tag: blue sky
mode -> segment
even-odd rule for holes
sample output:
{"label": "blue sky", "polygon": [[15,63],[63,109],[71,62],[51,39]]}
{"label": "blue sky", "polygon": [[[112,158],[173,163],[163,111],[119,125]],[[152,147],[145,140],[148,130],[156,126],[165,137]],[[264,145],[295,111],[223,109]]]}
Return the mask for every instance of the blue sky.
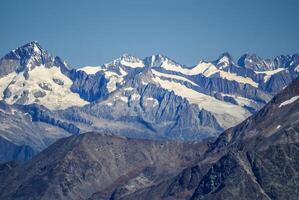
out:
{"label": "blue sky", "polygon": [[73,66],[98,65],[108,62],[124,53],[129,53],[142,58],[149,55],[161,53],[183,64],[190,66],[195,65],[200,59],[211,60],[215,59],[223,52],[229,52],[236,58],[247,52],[252,52],[264,57],[274,57],[274,55],[299,53],[299,0],[253,0],[249,1],[233,0],[105,0],[50,0],[0,0],[0,56],[17,47],[30,41],[37,40],[54,55],[58,55]]}

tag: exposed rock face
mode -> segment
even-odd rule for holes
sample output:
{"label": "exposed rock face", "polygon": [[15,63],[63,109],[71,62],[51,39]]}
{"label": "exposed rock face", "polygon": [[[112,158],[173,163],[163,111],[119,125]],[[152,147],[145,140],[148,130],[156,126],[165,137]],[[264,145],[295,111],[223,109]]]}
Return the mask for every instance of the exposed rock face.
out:
{"label": "exposed rock face", "polygon": [[2,77],[16,71],[19,72],[26,70],[27,66],[38,66],[42,64],[47,65],[45,66],[50,66],[53,61],[54,61],[50,55],[41,47],[39,43],[35,42],[31,42],[23,46],[12,51],[3,57],[0,61],[0,77]]}
{"label": "exposed rock face", "polygon": [[89,75],[81,71],[77,71],[73,70],[71,73],[71,75],[73,82],[71,89],[74,92],[78,93],[82,99],[84,99],[90,102],[100,99],[104,97],[108,94],[107,87],[106,89],[107,81],[104,75],[100,73]]}
{"label": "exposed rock face", "polygon": [[58,119],[55,119],[55,115],[52,114],[51,111],[50,111],[42,106],[40,106],[36,104],[31,104],[33,105],[19,105],[17,106],[19,110],[24,111],[22,112],[27,113],[31,116],[32,122],[43,122],[63,129],[69,133],[74,134],[78,134],[80,133],[80,129],[75,125],[71,123],[65,122]]}
{"label": "exposed rock face", "polygon": [[[145,126],[148,131],[144,130],[144,128],[139,131],[137,130],[127,130],[128,133],[138,133],[139,137],[147,138],[147,135],[154,135],[166,138],[189,139],[200,139],[212,136],[216,136],[222,129],[212,114],[202,109],[201,111],[196,105],[190,105],[186,99],[183,99],[172,92],[169,92],[152,84],[147,84],[149,85],[136,86],[129,91],[125,89],[115,93],[114,95],[102,102],[97,103],[86,106],[79,111],[96,117],[98,119],[109,119],[113,121],[121,121],[125,122],[124,125],[129,124],[135,124],[140,127]],[[103,125],[102,128],[106,128],[115,132],[120,128],[113,129],[113,127]],[[120,101],[115,101],[120,95],[123,99]],[[123,129],[121,135],[125,135],[125,131]]]}
{"label": "exposed rock face", "polygon": [[291,65],[291,62],[295,59],[297,59],[293,57],[298,57],[298,54],[294,54],[293,56],[289,55],[285,56],[285,55],[278,56],[273,59],[264,59],[254,54],[245,54],[238,59],[238,63],[240,66],[252,69],[256,71],[264,71],[273,70],[278,68],[282,66],[287,66]]}

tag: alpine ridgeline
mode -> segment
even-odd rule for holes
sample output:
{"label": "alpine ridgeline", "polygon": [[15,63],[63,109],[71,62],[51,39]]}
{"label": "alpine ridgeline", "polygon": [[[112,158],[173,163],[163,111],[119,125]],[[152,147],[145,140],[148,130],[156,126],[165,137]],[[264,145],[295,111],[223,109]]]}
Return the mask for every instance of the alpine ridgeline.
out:
{"label": "alpine ridgeline", "polygon": [[[108,64],[93,67],[89,66],[76,69],[68,67],[66,63],[59,58],[51,55],[37,42],[31,42],[12,51],[3,57],[0,61],[0,121],[1,125],[0,136],[6,142],[12,143],[18,149],[24,145],[31,148],[35,151],[39,151],[59,138],[74,134],[78,134],[91,131],[108,131],[118,135],[139,138],[192,140],[218,136],[222,131],[239,123],[263,107],[274,95],[280,91],[296,78],[299,72],[299,54],[281,56],[271,59],[264,59],[252,54],[245,54],[237,62],[227,53],[222,54],[217,60],[209,62],[203,61],[192,67],[186,67],[162,55],[155,55],[142,59],[126,54]],[[12,153],[7,155],[5,160],[10,160]],[[31,152],[20,157],[30,157]]]}

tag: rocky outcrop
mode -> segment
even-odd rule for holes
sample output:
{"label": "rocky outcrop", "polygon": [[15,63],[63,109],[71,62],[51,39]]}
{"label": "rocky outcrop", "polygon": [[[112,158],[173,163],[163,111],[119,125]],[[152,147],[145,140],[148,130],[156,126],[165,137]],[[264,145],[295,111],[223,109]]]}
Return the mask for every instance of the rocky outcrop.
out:
{"label": "rocky outcrop", "polygon": [[18,106],[20,110],[24,111],[24,112],[29,114],[31,117],[33,122],[43,122],[51,125],[56,126],[63,129],[72,134],[78,134],[80,133],[80,129],[75,125],[71,123],[65,122],[55,118],[49,110],[42,106],[40,106],[36,104],[31,104],[33,105],[30,105]]}
{"label": "rocky outcrop", "polygon": [[96,73],[95,75],[87,75],[85,72],[81,71],[72,70],[71,75],[71,77],[73,81],[71,88],[72,91],[79,94],[81,98],[90,102],[101,99],[107,95],[108,95],[107,86],[107,80],[106,80],[104,75],[100,73]]}

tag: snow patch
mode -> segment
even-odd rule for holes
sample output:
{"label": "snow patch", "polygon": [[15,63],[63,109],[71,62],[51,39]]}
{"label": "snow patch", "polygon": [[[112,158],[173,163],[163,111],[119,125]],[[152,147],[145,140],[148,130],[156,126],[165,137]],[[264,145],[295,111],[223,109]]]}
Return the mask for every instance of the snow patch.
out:
{"label": "snow patch", "polygon": [[[74,93],[70,90],[72,82],[69,78],[62,74],[59,68],[54,66],[55,67],[47,68],[43,66],[38,66],[28,72],[29,76],[28,80],[25,79],[23,73],[20,73],[16,75],[11,79],[11,83],[8,87],[12,95],[6,99],[5,99],[7,103],[12,104],[23,98],[24,104],[28,104],[37,103],[45,106],[50,109],[56,110],[57,109],[64,109],[68,107],[75,106],[82,106],[90,103],[80,98],[79,94]],[[41,97],[36,97],[33,95],[41,90],[45,95]],[[62,85],[56,84],[53,80],[58,79],[63,80],[64,84]],[[40,87],[45,85],[50,86],[44,89]]]}
{"label": "snow patch", "polygon": [[283,102],[279,105],[279,108],[293,103],[297,100],[299,99],[299,95],[297,96],[295,96],[291,98],[290,99]]}
{"label": "snow patch", "polygon": [[255,101],[252,100],[247,98],[235,95],[227,94],[222,93],[222,96],[225,96],[234,98],[234,99],[238,104],[238,105],[242,106],[246,106],[251,107],[255,105],[256,104]]}
{"label": "snow patch", "polygon": [[281,125],[279,125],[275,128],[277,129],[281,128]]}
{"label": "snow patch", "polygon": [[221,65],[221,69],[227,67],[228,66],[230,62],[228,57],[227,56],[223,56],[218,62],[217,65]]}
{"label": "snow patch", "polygon": [[79,68],[78,71],[83,71],[87,74],[89,75],[91,74],[95,74],[100,71],[103,70],[100,66],[84,66],[86,67]]}
{"label": "snow patch", "polygon": [[128,103],[128,97],[124,96],[121,96],[120,99],[122,101]]}
{"label": "snow patch", "polygon": [[287,70],[284,68],[278,68],[278,69],[267,71],[255,71],[256,74],[262,74],[266,75],[264,77],[264,82],[267,82],[271,77],[273,75],[282,71]]}
{"label": "snow patch", "polygon": [[151,103],[153,107],[160,105],[159,104],[158,100],[151,97],[147,97],[145,100],[150,102]]}
{"label": "snow patch", "polygon": [[222,126],[222,127],[227,128],[239,123],[247,117],[251,115],[247,110],[239,106],[218,100],[213,97],[207,95],[193,90],[179,83],[173,82],[167,80],[163,80],[158,77],[154,77],[154,81],[159,84],[163,88],[174,92],[175,94],[185,98],[191,103],[196,104],[201,108],[203,108],[208,111],[214,114],[217,120]]}
{"label": "snow patch", "polygon": [[123,80],[121,79],[120,79],[116,76],[112,76],[109,78],[109,82],[107,84],[107,89],[109,93],[110,93],[116,90],[117,88],[117,83]]}
{"label": "snow patch", "polygon": [[17,76],[17,73],[13,72],[1,78],[0,79],[0,99],[2,100],[4,98],[4,94],[3,93],[7,87],[11,84],[13,79]]}
{"label": "snow patch", "polygon": [[109,80],[107,84],[107,89],[109,93],[110,93],[116,90],[117,88],[117,84],[119,84],[123,83],[123,75],[118,75],[117,73],[110,71],[105,71],[104,74],[105,74],[105,78]]}
{"label": "snow patch", "polygon": [[135,89],[131,87],[130,87],[124,88],[125,91],[131,91]]}
{"label": "snow patch", "polygon": [[184,77],[176,75],[168,74],[159,72],[153,69],[151,70],[153,74],[159,77],[164,77],[172,79],[180,80],[183,81],[188,82],[195,86],[199,86],[197,84]]}
{"label": "snow patch", "polygon": [[133,68],[140,68],[144,67],[144,65],[142,61],[130,62],[123,60],[121,60],[120,63],[125,66]]}
{"label": "snow patch", "polygon": [[130,98],[132,101],[135,101],[140,99],[140,95],[136,93],[133,93]]}
{"label": "snow patch", "polygon": [[183,68],[180,66],[162,63],[164,64],[161,66],[167,70],[179,72],[183,74],[188,76],[201,74],[207,77],[211,77],[213,75],[219,74],[220,77],[231,81],[235,81],[244,84],[249,84],[257,88],[259,84],[255,82],[251,79],[252,78],[239,76],[236,74],[224,71],[223,71],[219,69],[211,63],[201,62],[196,66],[190,69],[187,68]]}
{"label": "snow patch", "polygon": [[221,77],[228,80],[233,81],[240,82],[238,83],[248,84],[256,88],[258,88],[258,83],[257,83],[250,78],[249,77],[245,77],[239,76],[236,74],[223,71],[219,71],[219,73],[220,77]]}
{"label": "snow patch", "polygon": [[123,77],[127,75],[128,73],[122,69],[122,67],[119,68],[121,74]]}
{"label": "snow patch", "polygon": [[36,54],[39,54],[40,53],[40,49],[38,48],[36,44],[34,44],[33,49]]}

